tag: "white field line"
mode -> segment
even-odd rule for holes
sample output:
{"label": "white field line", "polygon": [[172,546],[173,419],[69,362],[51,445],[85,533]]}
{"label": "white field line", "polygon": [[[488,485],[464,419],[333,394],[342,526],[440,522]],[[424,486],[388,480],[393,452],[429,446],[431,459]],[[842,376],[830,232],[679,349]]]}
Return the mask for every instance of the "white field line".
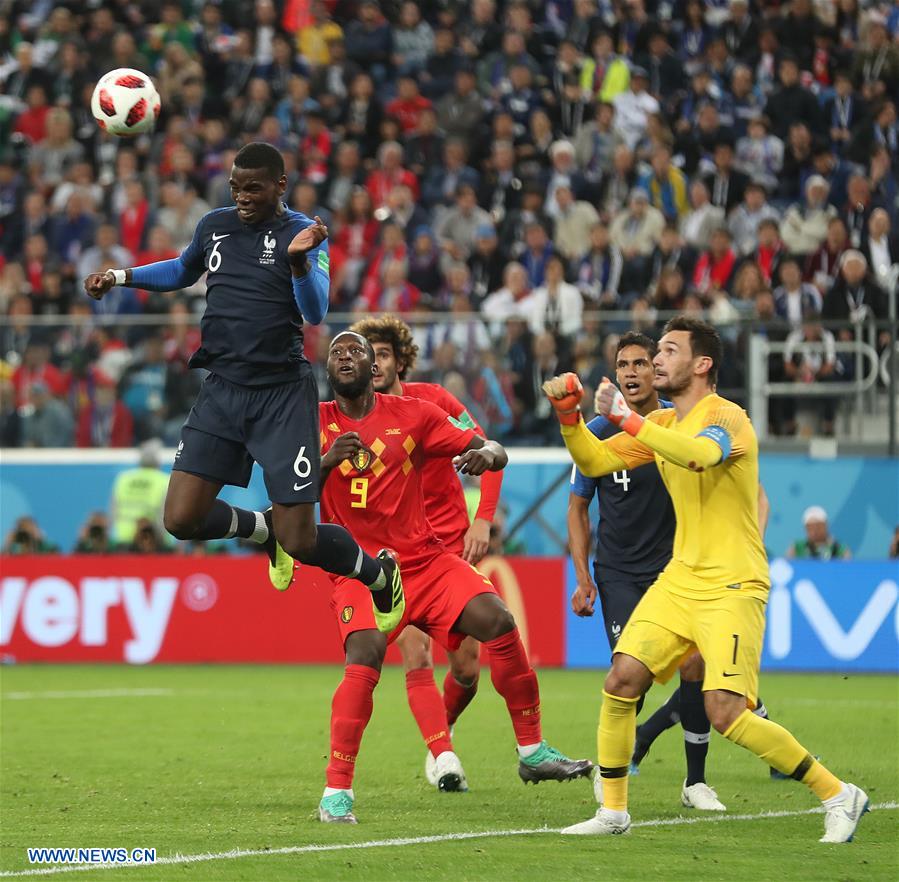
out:
{"label": "white field line", "polygon": [[[267,849],[234,849],[226,852],[185,855],[178,854],[157,858],[155,864],[144,863],[126,864],[77,864],[13,871],[0,871],[0,878],[15,878],[97,870],[126,869],[138,867],[151,868],[155,866],[176,865],[277,855],[289,855],[429,844],[445,842],[542,834],[559,834],[561,828],[542,828],[452,833],[426,836],[332,844],[314,844]],[[824,813],[821,806],[812,809],[793,811],[775,811],[747,814],[661,818],[633,822],[631,828],[673,826],[744,821],[754,821]],[[891,801],[870,806],[872,810],[894,810],[899,808],[899,802]]]}
{"label": "white field line", "polygon": [[13,691],[0,694],[0,700],[25,700],[58,699],[107,698],[168,696],[174,694],[174,690],[167,688],[115,688],[113,689],[77,690],[67,691]]}

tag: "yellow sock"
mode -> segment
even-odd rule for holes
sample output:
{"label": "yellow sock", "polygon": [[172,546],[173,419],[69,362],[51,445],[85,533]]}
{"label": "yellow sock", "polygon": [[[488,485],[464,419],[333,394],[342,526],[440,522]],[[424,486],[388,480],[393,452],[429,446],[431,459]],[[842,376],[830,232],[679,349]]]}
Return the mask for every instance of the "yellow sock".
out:
{"label": "yellow sock", "polygon": [[618,811],[626,811],[628,796],[628,769],[635,741],[637,698],[626,698],[615,696],[603,691],[603,703],[601,708],[597,735],[598,741],[598,756],[603,787],[603,807]]}
{"label": "yellow sock", "polygon": [[842,782],[811,756],[790,732],[770,720],[759,717],[746,709],[723,734],[727,739],[745,748],[779,771],[805,783],[822,801],[836,796],[842,790]]}

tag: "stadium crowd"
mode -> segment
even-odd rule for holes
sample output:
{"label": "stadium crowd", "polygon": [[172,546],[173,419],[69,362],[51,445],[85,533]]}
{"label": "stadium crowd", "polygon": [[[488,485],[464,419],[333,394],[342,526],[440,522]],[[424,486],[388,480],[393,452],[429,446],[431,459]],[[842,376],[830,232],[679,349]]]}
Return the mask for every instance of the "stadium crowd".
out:
{"label": "stadium crowd", "polygon": [[[612,367],[617,335],[633,327],[654,334],[670,310],[705,314],[721,328],[729,350],[721,388],[743,387],[747,319],[756,319],[787,351],[770,359],[770,377],[799,383],[849,377],[854,366],[833,347],[859,316],[885,320],[899,267],[899,122],[899,6],[864,0],[613,0],[373,2],[369,0],[94,0],[12,0],[0,21],[0,313],[0,412],[3,446],[129,446],[155,436],[173,444],[201,378],[186,365],[199,339],[195,316],[204,309],[204,285],[165,295],[118,287],[99,303],[84,296],[80,280],[90,272],[176,257],[205,211],[230,203],[228,174],[236,148],[252,140],[269,141],[286,156],[289,206],[326,220],[331,240],[332,314],[387,311],[416,315],[422,378],[441,382],[469,407],[490,435],[516,443],[559,443],[557,426],[539,389],[543,379],[573,367],[592,388]],[[141,69],[155,77],[163,111],[155,134],[124,141],[101,133],[90,113],[90,94],[99,75],[116,66]],[[307,350],[328,396],[321,354],[331,328],[307,328]],[[771,410],[773,432],[796,432],[795,402]],[[821,399],[820,431],[832,434],[835,402]]]}

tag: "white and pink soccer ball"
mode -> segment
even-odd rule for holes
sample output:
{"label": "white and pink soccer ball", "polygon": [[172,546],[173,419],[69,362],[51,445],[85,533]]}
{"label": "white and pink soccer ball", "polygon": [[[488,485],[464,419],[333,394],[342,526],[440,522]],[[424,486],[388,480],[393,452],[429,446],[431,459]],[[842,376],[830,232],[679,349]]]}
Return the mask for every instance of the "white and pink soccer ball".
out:
{"label": "white and pink soccer ball", "polygon": [[158,117],[161,105],[159,96],[150,78],[138,70],[122,68],[107,72],[98,82],[94,90],[91,101],[92,113],[100,127],[111,134],[122,137],[129,137],[152,131]]}

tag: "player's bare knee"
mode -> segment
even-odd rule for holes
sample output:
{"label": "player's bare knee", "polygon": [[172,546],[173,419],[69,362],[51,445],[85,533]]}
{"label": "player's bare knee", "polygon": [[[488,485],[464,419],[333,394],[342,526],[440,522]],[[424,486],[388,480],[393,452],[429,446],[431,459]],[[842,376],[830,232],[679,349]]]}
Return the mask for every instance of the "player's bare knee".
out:
{"label": "player's bare knee", "polygon": [[680,668],[680,675],[682,680],[689,682],[697,682],[703,680],[705,669],[705,665],[701,655],[698,653],[694,653],[686,659]]}
{"label": "player's bare knee", "polygon": [[316,557],[317,537],[317,531],[314,523],[310,529],[295,530],[290,535],[285,537],[277,536],[278,540],[285,552],[295,560],[301,563],[312,563]]}
{"label": "player's bare knee", "polygon": [[404,669],[406,672],[433,668],[433,663],[427,643],[423,644],[420,640],[411,639],[405,640],[401,639],[397,641],[400,647]]}
{"label": "player's bare knee", "polygon": [[345,644],[346,658],[346,665],[361,665],[380,671],[386,652],[386,638],[378,631],[359,631],[350,635]]}
{"label": "player's bare knee", "polygon": [[513,616],[505,607],[495,610],[487,626],[487,635],[484,640],[491,640],[507,634],[516,628],[516,624]]}
{"label": "player's bare knee", "polygon": [[450,668],[451,674],[456,683],[464,688],[470,689],[478,684],[480,668],[478,658],[465,657],[452,659]]}
{"label": "player's bare knee", "polygon": [[726,732],[746,708],[745,697],[721,690],[712,690],[704,693],[704,702],[706,714],[713,728],[722,735]]}
{"label": "player's bare knee", "polygon": [[613,657],[613,663],[604,683],[604,690],[609,694],[624,698],[638,698],[650,687],[652,680],[652,674],[641,662],[629,656],[616,653]]}
{"label": "player's bare knee", "polygon": [[163,520],[164,528],[170,535],[179,540],[191,540],[199,528],[200,524],[197,520],[189,517],[184,512],[172,511],[166,509],[164,513]]}

